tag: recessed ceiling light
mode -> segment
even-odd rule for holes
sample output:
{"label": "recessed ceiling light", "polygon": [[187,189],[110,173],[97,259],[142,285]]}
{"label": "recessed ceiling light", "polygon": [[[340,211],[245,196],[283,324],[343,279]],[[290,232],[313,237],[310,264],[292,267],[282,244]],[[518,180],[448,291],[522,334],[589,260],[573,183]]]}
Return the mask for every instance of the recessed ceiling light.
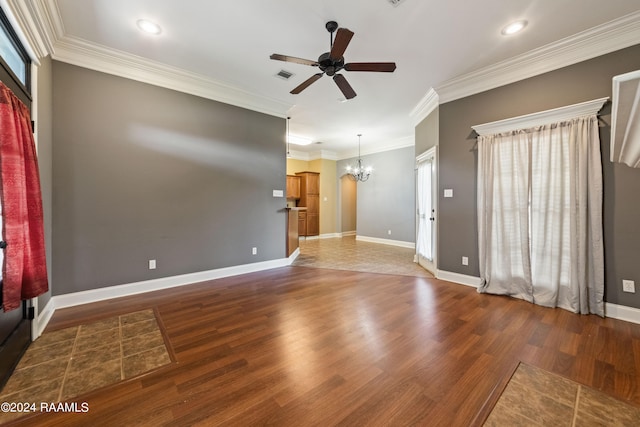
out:
{"label": "recessed ceiling light", "polygon": [[139,29],[145,32],[150,34],[157,35],[161,33],[161,27],[157,24],[151,21],[145,19],[141,19],[137,21],[137,25]]}
{"label": "recessed ceiling light", "polygon": [[524,29],[527,25],[529,23],[525,20],[520,20],[522,21],[517,21],[510,24],[506,26],[502,29],[501,34],[506,36],[508,35],[512,35],[517,33]]}

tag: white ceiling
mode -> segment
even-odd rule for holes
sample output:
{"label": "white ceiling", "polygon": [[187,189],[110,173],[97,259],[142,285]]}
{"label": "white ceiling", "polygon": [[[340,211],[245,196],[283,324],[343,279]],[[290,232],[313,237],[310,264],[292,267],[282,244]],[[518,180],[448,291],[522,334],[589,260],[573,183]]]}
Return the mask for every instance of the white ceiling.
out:
{"label": "white ceiling", "polygon": [[[46,10],[49,18],[40,20],[51,26],[53,58],[64,60],[65,41],[73,40],[75,45],[107,52],[123,54],[127,61],[147,60],[198,75],[211,82],[272,104],[275,115],[291,116],[290,127],[292,134],[308,137],[323,143],[295,149],[302,151],[328,150],[343,158],[357,147],[357,134],[362,133],[362,153],[379,150],[383,147],[412,145],[415,124],[410,114],[428,92],[458,77],[519,56],[638,11],[640,6],[636,0],[475,0],[403,0],[395,7],[387,0],[237,0],[233,1],[191,0],[39,0],[41,7],[31,7],[31,11]],[[329,35],[324,26],[330,19],[356,33],[345,53],[345,62],[395,61],[398,67],[394,73],[371,73],[343,72],[358,96],[341,104],[342,94],[332,80],[325,76],[297,96],[288,92],[316,72],[316,68],[268,59],[270,54],[277,53],[314,60],[329,49]],[[499,32],[504,25],[525,18],[530,24],[521,34],[504,38]],[[159,36],[143,34],[136,28],[136,21],[143,17],[159,24],[163,30]],[[288,82],[274,76],[281,68],[295,74]],[[18,0],[5,0],[18,5]]]}

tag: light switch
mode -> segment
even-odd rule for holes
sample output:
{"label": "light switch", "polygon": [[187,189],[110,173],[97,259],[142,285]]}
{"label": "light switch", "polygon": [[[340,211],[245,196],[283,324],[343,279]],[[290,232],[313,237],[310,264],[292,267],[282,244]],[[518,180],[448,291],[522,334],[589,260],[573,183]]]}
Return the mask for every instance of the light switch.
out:
{"label": "light switch", "polygon": [[284,195],[283,190],[273,190],[273,197],[284,197]]}
{"label": "light switch", "polygon": [[452,198],[453,196],[453,189],[445,189],[444,192],[444,197],[447,198]]}

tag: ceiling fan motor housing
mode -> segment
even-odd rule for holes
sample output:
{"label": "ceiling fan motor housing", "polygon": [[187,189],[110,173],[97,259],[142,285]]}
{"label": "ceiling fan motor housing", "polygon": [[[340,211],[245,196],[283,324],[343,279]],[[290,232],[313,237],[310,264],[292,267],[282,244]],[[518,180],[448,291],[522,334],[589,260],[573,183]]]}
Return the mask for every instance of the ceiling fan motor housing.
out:
{"label": "ceiling fan motor housing", "polygon": [[340,57],[339,59],[335,60],[330,57],[330,53],[326,52],[321,55],[318,59],[319,68],[329,76],[333,76],[337,72],[344,68],[344,57]]}

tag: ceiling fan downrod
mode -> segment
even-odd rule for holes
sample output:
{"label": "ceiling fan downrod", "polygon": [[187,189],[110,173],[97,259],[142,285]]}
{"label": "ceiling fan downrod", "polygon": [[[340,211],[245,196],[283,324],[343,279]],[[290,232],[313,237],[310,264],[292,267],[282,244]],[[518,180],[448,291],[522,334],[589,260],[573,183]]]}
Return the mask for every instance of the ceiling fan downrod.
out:
{"label": "ceiling fan downrod", "polygon": [[330,32],[330,50],[332,49],[334,41],[334,33],[337,29],[339,24],[335,21],[328,21],[325,25],[326,28],[328,32]]}

